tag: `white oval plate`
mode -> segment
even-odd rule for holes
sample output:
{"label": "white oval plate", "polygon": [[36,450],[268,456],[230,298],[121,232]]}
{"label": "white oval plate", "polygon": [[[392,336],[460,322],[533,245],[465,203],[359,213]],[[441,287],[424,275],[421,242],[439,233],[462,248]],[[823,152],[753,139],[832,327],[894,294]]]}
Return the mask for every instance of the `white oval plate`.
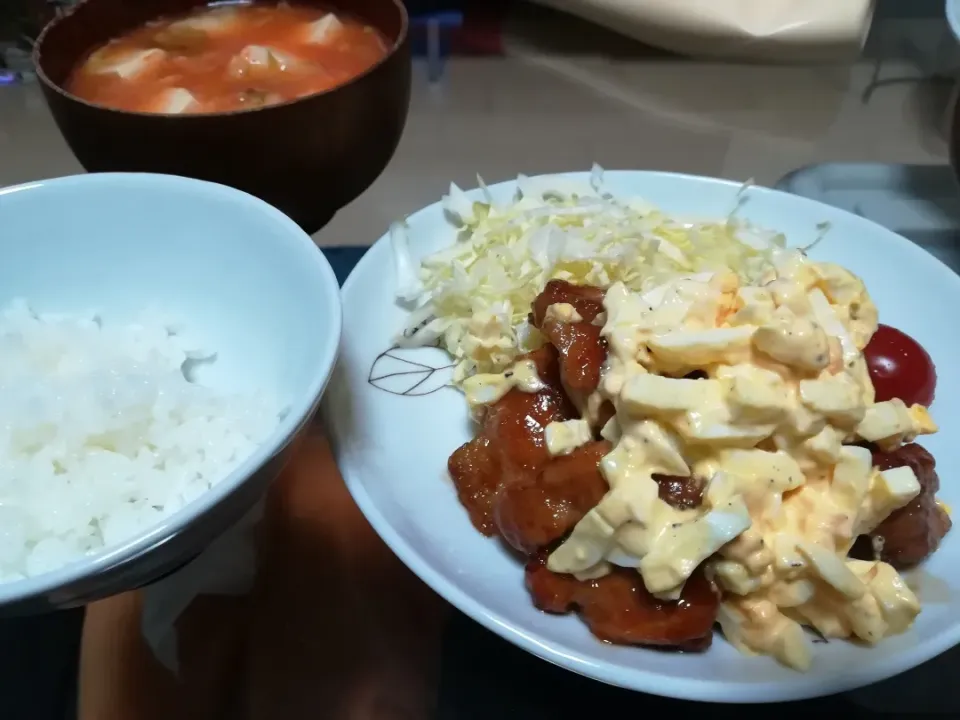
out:
{"label": "white oval plate", "polygon": [[[960,578],[949,569],[960,566],[960,541],[956,529],[912,580],[925,607],[912,630],[870,649],[841,641],[813,645],[814,667],[806,675],[786,669],[767,657],[744,657],[717,635],[712,648],[704,654],[673,654],[600,643],[576,616],[547,615],[534,608],[525,588],[522,565],[497,542],[476,532],[457,498],[446,465],[449,454],[473,434],[463,396],[449,386],[448,356],[433,347],[384,353],[404,323],[405,312],[394,303],[394,268],[388,236],[383,237],[366,253],[343,286],[344,327],[340,361],[324,403],[324,416],[346,484],[369,521],[400,559],[437,592],[473,619],[524,649],[568,669],[611,684],[659,695],[715,702],[771,702],[821,696],[862,686],[900,673],[960,643]],[[960,277],[913,243],[867,220],[814,201],[763,188],[749,188],[738,216],[786,234],[790,245],[805,246],[817,236],[817,223],[830,222],[831,230],[811,255],[839,263],[861,275],[879,308],[881,321],[909,333],[928,350],[941,371],[933,413],[942,430],[924,443],[936,457],[942,482],[941,498],[954,507],[960,507],[960,486],[954,480],[960,468],[960,452],[954,436],[960,426],[960,374],[949,370],[960,353],[960,336],[955,331],[960,304]],[[734,208],[740,185],[728,181],[654,172],[607,171],[604,187],[616,195],[642,196],[671,214],[723,218]],[[438,202],[409,217],[411,248],[418,258],[452,244],[454,234]],[[516,192],[514,181],[491,186],[495,199],[507,200]],[[586,172],[567,175],[585,181]]]}

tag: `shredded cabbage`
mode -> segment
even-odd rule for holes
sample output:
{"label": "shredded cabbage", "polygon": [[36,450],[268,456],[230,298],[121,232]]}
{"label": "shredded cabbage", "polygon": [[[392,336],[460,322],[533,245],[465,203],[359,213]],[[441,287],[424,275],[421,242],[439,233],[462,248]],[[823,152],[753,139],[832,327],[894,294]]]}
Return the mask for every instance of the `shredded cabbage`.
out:
{"label": "shredded cabbage", "polygon": [[518,177],[516,197],[504,206],[496,203],[479,177],[484,202],[473,201],[453,183],[442,204],[457,234],[452,246],[423,259],[418,270],[409,250],[406,225],[398,222],[390,229],[398,280],[397,299],[412,311],[398,343],[403,346],[441,345],[455,358],[455,383],[477,372],[500,372],[520,354],[542,345],[542,338],[526,321],[533,301],[551,278],[606,288],[618,281],[639,292],[672,275],[729,268],[748,282],[756,280],[769,266],[771,252],[786,245],[782,235],[756,228],[736,218],[736,207],[726,219],[698,221],[670,217],[639,197],[615,197],[604,189],[602,168],[594,166],[588,183],[555,176]]}

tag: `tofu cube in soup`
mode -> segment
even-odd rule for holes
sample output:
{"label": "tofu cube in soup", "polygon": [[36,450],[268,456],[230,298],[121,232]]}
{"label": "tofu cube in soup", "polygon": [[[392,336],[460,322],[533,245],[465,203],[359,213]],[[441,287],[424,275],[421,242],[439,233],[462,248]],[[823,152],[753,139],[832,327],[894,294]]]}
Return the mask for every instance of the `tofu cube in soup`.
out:
{"label": "tofu cube in soup", "polygon": [[191,112],[196,112],[200,109],[199,104],[193,94],[183,88],[173,88],[163,91],[153,104],[149,111],[160,113],[169,114],[181,114]]}
{"label": "tofu cube in soup", "polygon": [[90,59],[90,68],[94,73],[102,75],[113,74],[124,80],[134,80],[150,69],[156,68],[166,59],[166,54],[163,50],[155,49],[134,50],[123,52],[112,52],[109,46],[102,51],[100,57],[97,52]]}
{"label": "tofu cube in soup", "polygon": [[316,44],[327,44],[336,39],[343,29],[343,25],[337,16],[333,13],[328,13],[327,15],[312,23],[307,27],[308,35],[308,42]]}
{"label": "tofu cube in soup", "polygon": [[228,69],[229,74],[236,78],[246,78],[269,77],[275,73],[286,72],[299,68],[302,64],[298,59],[290,55],[269,47],[258,45],[249,45],[231,59]]}

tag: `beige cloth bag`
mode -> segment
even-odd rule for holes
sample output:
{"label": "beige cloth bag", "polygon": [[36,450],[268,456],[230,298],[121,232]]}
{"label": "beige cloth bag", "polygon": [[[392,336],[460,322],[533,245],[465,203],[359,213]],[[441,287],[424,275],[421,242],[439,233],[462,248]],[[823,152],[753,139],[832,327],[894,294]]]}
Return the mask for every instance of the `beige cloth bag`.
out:
{"label": "beige cloth bag", "polygon": [[820,63],[850,61],[860,53],[872,20],[875,0],[533,0],[541,4],[578,16],[653,46],[691,56],[788,63]]}

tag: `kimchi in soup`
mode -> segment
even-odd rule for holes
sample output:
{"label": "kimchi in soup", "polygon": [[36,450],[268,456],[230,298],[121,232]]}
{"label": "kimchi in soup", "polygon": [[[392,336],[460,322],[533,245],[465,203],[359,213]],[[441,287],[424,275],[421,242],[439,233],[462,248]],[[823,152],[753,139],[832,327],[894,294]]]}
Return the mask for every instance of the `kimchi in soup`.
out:
{"label": "kimchi in soup", "polygon": [[165,18],[145,25],[94,50],[70,75],[65,90],[86,101],[123,110],[171,114],[234,111],[279,103],[331,89],[368,70],[387,55],[387,42],[377,30],[355,19],[312,7],[282,4],[253,3],[202,7],[188,14]]}

